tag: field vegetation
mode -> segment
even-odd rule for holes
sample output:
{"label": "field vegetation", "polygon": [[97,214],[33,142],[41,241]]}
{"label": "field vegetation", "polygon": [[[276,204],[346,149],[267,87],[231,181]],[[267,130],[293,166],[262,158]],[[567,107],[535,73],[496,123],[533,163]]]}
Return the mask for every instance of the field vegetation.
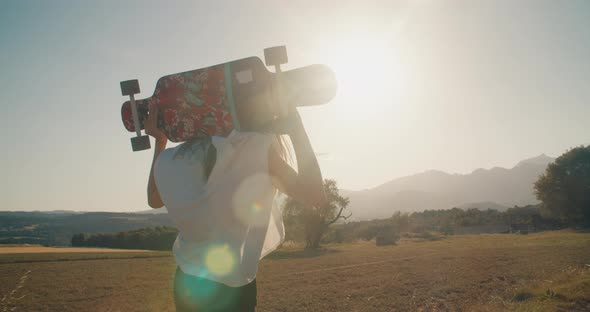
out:
{"label": "field vegetation", "polygon": [[[509,234],[441,236],[434,239],[419,236],[403,238],[394,246],[377,247],[373,241],[344,244],[331,244],[316,250],[306,250],[296,247],[282,248],[270,255],[260,263],[258,279],[258,311],[570,311],[590,311],[590,234],[564,230],[523,235]],[[0,299],[21,284],[11,305],[18,311],[173,311],[172,284],[175,262],[170,252],[139,253],[132,252],[104,253],[87,253],[19,255],[11,254],[0,255]],[[20,283],[26,273],[25,283]]]}
{"label": "field vegetation", "polygon": [[106,212],[95,212],[79,213],[70,211],[44,212],[0,211],[0,245],[9,244],[38,244],[46,246],[69,246],[73,235],[81,233],[88,235],[99,233],[114,233],[148,227],[165,226],[172,226],[173,224],[167,214],[110,213]]}

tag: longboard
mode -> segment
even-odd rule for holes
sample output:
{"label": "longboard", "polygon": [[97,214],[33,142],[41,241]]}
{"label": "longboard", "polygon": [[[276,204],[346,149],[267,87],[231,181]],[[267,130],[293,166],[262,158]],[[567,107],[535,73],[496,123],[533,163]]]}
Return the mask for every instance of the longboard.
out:
{"label": "longboard", "polygon": [[[152,97],[135,101],[140,129],[144,128],[143,122],[147,117],[149,104],[155,104],[159,113],[158,124],[170,141],[179,142],[202,136],[226,136],[234,129],[242,131],[273,131],[277,121],[284,116],[286,107],[320,105],[328,102],[335,96],[337,87],[335,76],[331,69],[323,65],[312,65],[278,73],[271,73],[258,57],[250,57],[209,67],[165,76],[159,79]],[[131,101],[127,101],[122,104],[121,113],[124,127],[131,132],[137,132],[134,124]]]}

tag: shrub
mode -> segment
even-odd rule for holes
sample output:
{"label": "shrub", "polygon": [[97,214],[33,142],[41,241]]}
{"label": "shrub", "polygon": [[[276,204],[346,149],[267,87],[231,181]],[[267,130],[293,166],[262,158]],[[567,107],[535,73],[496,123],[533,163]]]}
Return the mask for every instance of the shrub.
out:
{"label": "shrub", "polygon": [[534,296],[531,292],[524,290],[520,290],[515,294],[514,299],[514,301],[516,301],[520,302],[525,301],[534,297]]}
{"label": "shrub", "polygon": [[399,233],[395,230],[393,226],[385,226],[378,230],[376,237],[376,246],[396,245],[397,241],[401,238],[400,237]]}

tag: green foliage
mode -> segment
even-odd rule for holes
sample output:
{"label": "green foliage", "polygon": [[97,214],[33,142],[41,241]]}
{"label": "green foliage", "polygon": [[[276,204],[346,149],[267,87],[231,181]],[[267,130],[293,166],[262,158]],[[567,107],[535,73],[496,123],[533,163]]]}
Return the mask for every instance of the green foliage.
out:
{"label": "green foliage", "polygon": [[534,185],[536,196],[542,203],[543,213],[549,216],[558,218],[569,224],[575,225],[590,226],[590,146],[582,146],[571,149],[556,159],[555,162],[549,164],[544,174],[540,176]]}
{"label": "green foliage", "polygon": [[80,234],[76,234],[72,236],[72,246],[77,247],[99,247],[112,248],[129,249],[152,250],[171,250],[173,244],[179,231],[175,228],[169,227],[162,227],[158,226],[154,228],[145,228],[124,232],[104,234],[100,233],[98,234],[88,235],[84,233]]}
{"label": "green foliage", "polygon": [[372,240],[382,236],[391,229],[393,234],[415,233],[407,236],[429,240],[441,238],[433,233],[440,233],[446,235],[454,235],[456,229],[468,227],[502,226],[506,228],[513,225],[525,225],[532,230],[545,230],[561,228],[565,225],[553,219],[544,218],[541,214],[538,206],[515,207],[503,212],[490,209],[484,210],[472,209],[464,210],[456,208],[448,210],[427,210],[422,212],[408,213],[397,212],[388,219],[365,221],[348,222],[334,225],[323,238],[322,243],[345,243],[357,240]]}

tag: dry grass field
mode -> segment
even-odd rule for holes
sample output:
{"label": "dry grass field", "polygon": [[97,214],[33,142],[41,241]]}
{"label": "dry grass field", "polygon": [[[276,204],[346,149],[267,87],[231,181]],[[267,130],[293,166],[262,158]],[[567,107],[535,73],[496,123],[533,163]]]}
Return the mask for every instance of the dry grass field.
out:
{"label": "dry grass field", "polygon": [[[327,246],[324,251],[306,252],[295,249],[284,249],[277,251],[261,262],[258,279],[259,305],[258,311],[547,311],[590,311],[590,234],[570,231],[559,231],[525,235],[512,235],[508,234],[452,236],[436,241],[404,241],[399,246],[377,247],[370,243],[363,243]],[[175,267],[174,260],[169,253],[161,252],[148,253],[135,252],[103,253],[0,254],[0,294],[8,294],[19,285],[23,285],[14,294],[10,307],[16,307],[15,311],[173,311],[172,290],[172,278]]]}

